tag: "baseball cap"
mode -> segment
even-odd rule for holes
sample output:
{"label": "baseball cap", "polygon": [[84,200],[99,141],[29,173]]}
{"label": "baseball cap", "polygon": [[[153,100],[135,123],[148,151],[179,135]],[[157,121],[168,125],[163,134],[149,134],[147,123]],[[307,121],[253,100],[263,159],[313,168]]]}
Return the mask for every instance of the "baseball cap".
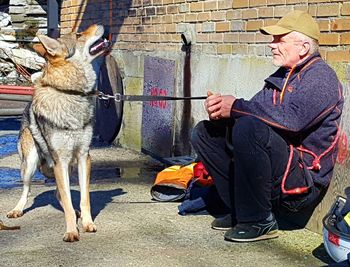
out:
{"label": "baseball cap", "polygon": [[297,10],[288,13],[277,22],[277,24],[269,26],[261,27],[260,30],[261,33],[267,35],[281,35],[289,33],[293,31],[299,32],[304,34],[316,40],[318,40],[320,36],[320,31],[318,25],[311,15],[303,11]]}

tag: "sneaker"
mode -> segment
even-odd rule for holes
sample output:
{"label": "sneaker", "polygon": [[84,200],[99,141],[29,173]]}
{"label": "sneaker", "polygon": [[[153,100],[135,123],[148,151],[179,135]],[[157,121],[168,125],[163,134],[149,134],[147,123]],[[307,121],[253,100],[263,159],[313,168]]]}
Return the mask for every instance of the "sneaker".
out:
{"label": "sneaker", "polygon": [[240,242],[249,242],[261,240],[270,239],[278,237],[278,226],[277,222],[275,218],[271,220],[266,220],[254,223],[239,223],[234,227],[226,232],[224,236],[226,240]]}
{"label": "sneaker", "polygon": [[231,214],[229,214],[223,217],[217,218],[211,223],[212,230],[213,229],[226,231],[232,228],[233,226],[232,222],[232,218]]}

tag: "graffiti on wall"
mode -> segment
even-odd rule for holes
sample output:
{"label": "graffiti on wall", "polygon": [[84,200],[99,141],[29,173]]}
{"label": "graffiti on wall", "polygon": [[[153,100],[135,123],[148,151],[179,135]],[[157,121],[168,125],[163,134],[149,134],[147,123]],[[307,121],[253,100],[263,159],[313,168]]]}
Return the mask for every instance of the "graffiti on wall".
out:
{"label": "graffiti on wall", "polygon": [[[174,121],[174,109],[172,101],[155,100],[143,103],[142,120],[142,150],[147,153],[157,157],[170,157],[172,153]],[[162,96],[174,96],[175,74],[175,61],[160,58],[146,56],[144,62],[144,86],[143,95]]]}

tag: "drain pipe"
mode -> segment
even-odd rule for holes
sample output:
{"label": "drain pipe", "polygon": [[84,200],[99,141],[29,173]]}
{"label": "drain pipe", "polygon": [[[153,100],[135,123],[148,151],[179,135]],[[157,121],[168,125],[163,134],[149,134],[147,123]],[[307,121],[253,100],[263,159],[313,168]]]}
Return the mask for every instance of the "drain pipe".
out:
{"label": "drain pipe", "polygon": [[[174,150],[175,154],[184,155],[191,155],[190,133],[191,127],[192,129],[193,120],[191,116],[192,106],[191,101],[184,101],[182,108],[182,113],[179,136],[177,151]],[[181,38],[183,43],[182,49],[185,53],[184,63],[183,68],[183,97],[191,97],[191,46],[194,42],[194,34],[189,27],[181,34]]]}

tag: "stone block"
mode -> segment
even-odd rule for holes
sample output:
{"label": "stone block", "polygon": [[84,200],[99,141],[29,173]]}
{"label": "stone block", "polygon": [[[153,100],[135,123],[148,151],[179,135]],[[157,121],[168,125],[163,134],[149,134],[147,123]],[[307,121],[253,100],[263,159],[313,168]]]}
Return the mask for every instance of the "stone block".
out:
{"label": "stone block", "polygon": [[26,6],[25,14],[26,13],[28,15],[45,15],[46,17],[47,11],[47,7],[46,5],[42,6],[38,5],[30,5]]}
{"label": "stone block", "polygon": [[10,0],[9,3],[10,6],[15,5],[15,6],[19,5],[22,6],[26,6],[27,4],[27,0]]}
{"label": "stone block", "polygon": [[10,6],[9,9],[9,14],[21,14],[25,13],[25,7],[23,6]]}

